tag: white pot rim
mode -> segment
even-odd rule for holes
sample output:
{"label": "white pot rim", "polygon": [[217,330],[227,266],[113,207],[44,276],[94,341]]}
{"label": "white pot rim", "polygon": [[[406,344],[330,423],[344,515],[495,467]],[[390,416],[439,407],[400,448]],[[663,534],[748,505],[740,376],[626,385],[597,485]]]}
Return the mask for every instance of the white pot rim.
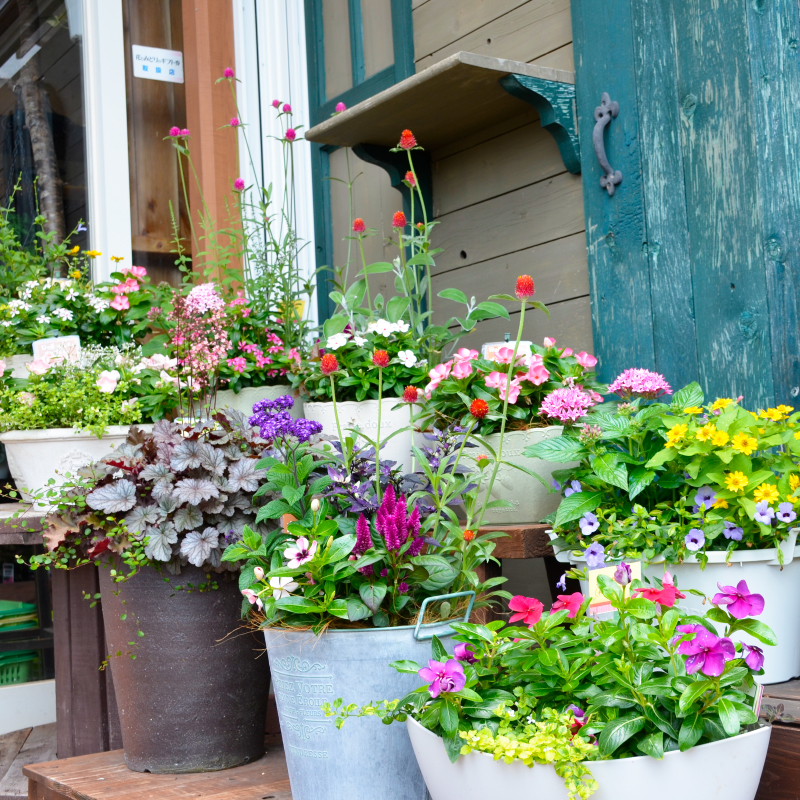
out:
{"label": "white pot rim", "polygon": [[[377,406],[379,400],[375,399],[367,399],[360,401],[336,401],[336,406],[345,408],[354,407],[358,407],[373,404]],[[333,407],[333,401],[309,401],[304,404],[307,407]],[[383,397],[381,400],[382,405],[390,404],[393,405],[403,402],[402,397]],[[413,406],[414,404],[408,404]]]}
{"label": "white pot rim", "polygon": [[[770,731],[772,725],[768,723],[759,723],[759,727],[754,730],[738,734],[736,736],[700,745],[683,752],[677,750],[664,753],[664,758],[673,758],[701,749],[707,752],[712,748],[718,749],[730,741],[744,737],[755,738],[765,735],[765,731]],[[592,770],[592,765],[608,763],[635,762],[641,762],[648,759],[653,760],[651,756],[642,755],[621,759],[606,759],[585,762]],[[417,728],[426,735],[434,739],[441,739],[435,734],[409,715],[406,720],[406,724]],[[473,750],[466,756],[476,755],[495,760],[492,754]],[[549,765],[540,765],[536,766],[551,766]]]}
{"label": "white pot rim", "polygon": [[7,443],[22,443],[32,441],[75,441],[115,437],[127,435],[130,427],[135,426],[147,431],[152,430],[152,423],[134,423],[130,425],[115,425],[107,427],[102,437],[98,437],[89,431],[79,431],[74,428],[53,428],[22,430],[13,430],[0,434],[0,442]]}
{"label": "white pot rim", "polygon": [[[535,433],[542,433],[556,430],[560,432],[563,431],[563,425],[546,425],[522,429],[510,430],[506,430],[504,434],[504,438],[513,437],[526,436]],[[500,434],[499,432],[487,435],[489,436],[484,437],[488,440],[495,439],[499,440]]]}

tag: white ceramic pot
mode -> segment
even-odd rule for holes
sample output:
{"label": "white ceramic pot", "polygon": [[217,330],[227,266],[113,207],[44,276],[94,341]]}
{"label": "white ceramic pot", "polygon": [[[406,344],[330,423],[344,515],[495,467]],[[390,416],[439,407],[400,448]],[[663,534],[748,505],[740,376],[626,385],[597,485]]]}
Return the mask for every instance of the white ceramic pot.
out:
{"label": "white ceramic pot", "polygon": [[249,416],[253,414],[253,405],[263,399],[274,400],[287,394],[293,396],[294,404],[289,412],[294,419],[303,417],[303,402],[299,395],[287,384],[244,388],[238,394],[231,390],[221,390],[216,393],[216,408],[229,408],[237,410]]}
{"label": "white ceramic pot", "polygon": [[[646,798],[650,800],[673,800],[684,797],[693,800],[720,798],[727,800],[754,800],[764,765],[771,733],[770,725],[731,738],[695,747],[685,752],[671,751],[661,761],[647,756],[590,762],[589,767],[599,787],[590,800],[618,800],[622,798]],[[453,764],[449,761],[442,739],[409,717],[406,724],[419,766],[433,800],[521,800],[526,797],[547,800],[568,800],[563,779],[556,774],[553,766],[537,764],[530,768],[518,761],[508,764],[501,760],[495,761],[492,755],[473,751]]]}
{"label": "white ceramic pot", "polygon": [[[63,483],[67,472],[74,476],[77,470],[102,458],[124,442],[130,426],[109,426],[101,439],[88,432],[80,432],[70,428],[65,428],[7,432],[0,434],[0,440],[5,446],[10,472],[25,501],[30,499],[30,494],[46,486],[51,478],[55,480],[55,486]],[[142,429],[151,430],[153,425],[139,425]]]}
{"label": "white ceramic pot", "polygon": [[[703,570],[694,554],[680,564],[665,564],[663,557],[643,566],[643,576],[651,580],[656,577],[661,579],[667,570],[672,574],[677,586],[687,597],[679,602],[682,609],[701,615],[708,611],[708,606],[703,607],[702,599],[688,591],[693,589],[710,597],[719,592],[718,584],[733,586],[745,579],[750,592],[763,595],[765,603],[764,610],[757,619],[772,628],[778,641],[777,646],[765,646],[745,635],[744,640],[762,647],[765,652],[764,675],[758,677],[759,682],[766,684],[781,683],[800,676],[800,618],[797,611],[800,607],[800,551],[796,542],[800,529],[795,528],[781,545],[784,564],[781,570],[777,548],[734,551],[728,564],[725,559],[727,553],[720,551],[707,552],[708,562]],[[584,567],[585,559],[563,550],[556,554],[558,559]],[[589,586],[582,581],[582,591],[586,594]]]}
{"label": "white ceramic pot", "polygon": [[[543,479],[545,484],[506,463],[501,464],[491,492],[491,500],[506,500],[512,502],[515,507],[487,509],[483,524],[523,524],[536,523],[555,510],[561,498],[560,494],[549,491],[553,471],[568,468],[577,464],[562,464],[524,457],[523,450],[546,439],[559,437],[564,429],[561,425],[519,431],[509,431],[504,435],[502,461],[517,464],[537,473]],[[486,442],[496,453],[500,443],[500,434],[492,434],[486,438]],[[480,446],[469,450],[468,455],[472,458],[482,454],[489,455],[488,451]],[[488,467],[483,481],[488,484],[492,469]],[[483,503],[484,491],[479,494],[479,503]]]}
{"label": "white ceramic pot", "polygon": [[[400,408],[393,411],[393,407],[402,402],[400,398],[383,398],[381,412],[381,440],[385,439],[396,431],[407,428],[381,446],[381,460],[396,461],[398,466],[405,472],[411,469],[412,446],[411,411],[415,406],[403,403]],[[374,441],[378,430],[378,400],[336,402],[343,437],[348,435],[348,429],[357,427],[367,436]],[[305,418],[321,423],[325,434],[338,437],[334,406],[333,402],[306,402],[304,408]],[[367,443],[360,438],[361,445]]]}

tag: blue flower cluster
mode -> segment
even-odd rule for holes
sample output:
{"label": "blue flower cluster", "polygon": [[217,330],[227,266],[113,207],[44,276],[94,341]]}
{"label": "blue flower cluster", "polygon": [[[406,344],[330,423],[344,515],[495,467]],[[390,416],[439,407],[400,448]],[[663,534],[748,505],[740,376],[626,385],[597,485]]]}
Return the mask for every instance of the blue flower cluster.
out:
{"label": "blue flower cluster", "polygon": [[261,437],[268,441],[292,437],[303,443],[322,431],[322,427],[320,423],[303,418],[294,420],[288,411],[293,405],[293,398],[289,395],[285,395],[274,400],[261,400],[253,405],[253,414],[249,419],[250,424],[259,428]]}

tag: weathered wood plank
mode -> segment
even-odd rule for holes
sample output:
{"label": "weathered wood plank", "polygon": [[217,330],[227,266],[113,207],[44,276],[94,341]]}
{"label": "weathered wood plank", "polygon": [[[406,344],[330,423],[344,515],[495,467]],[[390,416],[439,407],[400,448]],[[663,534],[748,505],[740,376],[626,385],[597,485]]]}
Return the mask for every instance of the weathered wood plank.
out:
{"label": "weathered wood plank", "polygon": [[800,751],[800,729],[781,725],[774,725],[772,731],[766,762],[755,800],[798,800],[800,796],[800,760],[797,755]]}
{"label": "weathered wood plank", "polygon": [[653,304],[653,330],[656,370],[664,375],[674,387],[699,379],[699,372],[692,286],[692,277],[680,129],[681,125],[675,61],[674,18],[669,5],[659,0],[640,0],[631,3],[638,106],[639,110],[642,171],[642,188],[645,198],[646,222],[646,255],[649,260],[651,291],[657,302]]}
{"label": "weathered wood plank", "polygon": [[778,684],[773,684],[765,686],[764,693],[764,698],[781,699],[787,699],[800,701],[800,680],[793,680]]}
{"label": "weathered wood plank", "polygon": [[[592,317],[599,376],[608,381],[626,367],[654,367],[654,352],[649,264],[643,253],[645,234],[639,146],[639,132],[631,25],[630,0],[572,0],[573,31],[576,60],[576,82],[590,283],[592,287]],[[605,133],[606,152],[613,169],[623,172],[623,181],[612,198],[598,185],[602,172],[592,146],[592,134],[595,123],[594,112],[605,91],[621,105],[619,116],[612,121]]]}
{"label": "weathered wood plank", "polygon": [[0,781],[2,781],[9,770],[33,728],[26,728],[24,729],[0,736]]}
{"label": "weathered wood plank", "polygon": [[23,769],[25,765],[53,759],[56,754],[56,723],[38,726],[31,730],[6,773],[0,781],[0,796],[15,797],[26,797],[28,786],[27,778],[23,774]]}
{"label": "weathered wood plank", "polygon": [[493,540],[496,546],[493,555],[499,559],[523,559],[542,558],[554,555],[547,532],[551,526],[542,524],[533,524],[531,525],[485,525],[480,528],[479,535],[498,531],[507,535]]}
{"label": "weathered wood plank", "polygon": [[463,151],[477,146],[492,139],[498,138],[514,130],[539,121],[538,111],[534,108],[523,103],[519,103],[520,115],[515,114],[486,127],[465,137],[455,139],[444,144],[431,152],[431,158],[433,162],[443,160]]}
{"label": "weathered wood plank", "polygon": [[[480,301],[485,300],[489,295],[498,293],[498,286],[513,287],[519,274],[529,274],[534,278],[537,299],[546,304],[559,303],[572,298],[589,296],[589,287],[585,235],[581,232],[569,236],[466,267],[433,275],[434,293],[451,286],[457,286],[469,297],[474,296]],[[435,307],[436,317],[439,321],[457,308],[448,301],[438,299]]]}
{"label": "weathered wood plank", "polygon": [[572,42],[551,52],[533,59],[533,63],[539,65],[562,70],[566,70],[574,72],[575,68],[574,57],[574,50]]}
{"label": "weathered wood plank", "polygon": [[767,3],[759,2],[746,5],[750,52],[750,67],[752,78],[755,133],[758,142],[760,203],[763,216],[763,234],[770,315],[774,393],[776,402],[795,405],[797,393],[800,389],[800,251],[794,241],[800,228],[800,126],[796,112],[800,106],[800,53],[797,46],[797,38],[800,31],[800,11],[797,3]]}
{"label": "weathered wood plank", "polygon": [[438,217],[451,212],[515,190],[564,172],[564,165],[554,138],[537,121],[452,156],[435,162],[433,166],[434,216]]}
{"label": "weathered wood plank", "polygon": [[441,217],[436,232],[436,244],[445,250],[437,259],[436,272],[469,265],[576,233],[584,229],[581,177],[565,173]]}
{"label": "weathered wood plank", "polygon": [[748,406],[757,407],[772,402],[773,388],[762,217],[758,193],[758,155],[755,128],[765,122],[754,117],[746,24],[748,0],[729,0],[719,7],[702,0],[674,0],[678,73],[678,95],[682,110],[682,137],[689,234],[693,267],[697,334],[700,345],[700,373],[703,386],[710,395],[734,397],[745,393]]}
{"label": "weathered wood plank", "polygon": [[[530,0],[523,4],[435,50],[420,57],[420,51],[416,51],[416,67],[418,71],[458,51],[465,51],[512,59],[517,61],[538,63],[541,56],[572,43],[572,33],[569,0]],[[439,36],[435,30],[429,35],[422,30],[419,37],[432,41]],[[415,40],[418,25],[427,23],[417,19],[426,15],[417,12],[414,16],[415,30]],[[460,7],[467,7],[476,5],[461,2]]]}

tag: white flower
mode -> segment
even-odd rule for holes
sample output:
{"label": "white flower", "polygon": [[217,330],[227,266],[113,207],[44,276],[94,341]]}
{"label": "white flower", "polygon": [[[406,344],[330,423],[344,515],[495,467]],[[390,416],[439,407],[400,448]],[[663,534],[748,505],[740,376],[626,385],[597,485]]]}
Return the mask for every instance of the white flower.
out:
{"label": "white flower", "polygon": [[404,333],[408,331],[410,327],[409,323],[403,320],[401,320],[394,324],[394,330],[398,332]]}
{"label": "white flower", "polygon": [[116,370],[103,370],[100,374],[96,382],[96,385],[102,393],[114,393],[120,378],[120,373]]}
{"label": "white flower", "polygon": [[65,296],[65,300],[68,302],[75,300],[79,295],[77,291],[73,288],[70,288],[68,292]]}
{"label": "white flower", "polygon": [[8,302],[8,306],[13,310],[19,310],[26,311],[30,310],[31,306],[27,303],[20,299],[14,299]]}
{"label": "white flower", "polygon": [[398,352],[397,357],[406,367],[410,367],[414,366],[417,362],[417,358],[413,351],[409,350],[406,350]]}
{"label": "white flower", "polygon": [[70,321],[73,319],[74,315],[72,311],[68,309],[64,308],[58,308],[53,311],[55,316],[59,317],[62,321]]}
{"label": "white flower", "polygon": [[298,588],[298,584],[290,577],[274,577],[269,579],[269,584],[273,591],[273,595],[275,599],[279,599],[290,596],[292,592]]}
{"label": "white flower", "polygon": [[171,384],[178,385],[179,381],[177,377],[172,376],[164,370],[162,369],[159,376],[162,381],[167,384]]}
{"label": "white flower", "polygon": [[14,322],[10,320],[3,320],[5,321],[0,321],[0,325],[4,327],[9,327],[15,324],[14,323]]}
{"label": "white flower", "polygon": [[45,315],[41,315],[37,317],[36,318],[36,322],[37,322],[41,324],[46,324],[50,323],[50,317],[49,317]]}
{"label": "white flower", "polygon": [[367,343],[367,341],[368,340],[355,334],[353,339],[356,345],[360,347]]}
{"label": "white flower", "polygon": [[347,344],[349,340],[348,334],[343,333],[337,333],[328,338],[326,345],[326,349],[335,350]]}
{"label": "white flower", "polygon": [[317,549],[317,541],[310,544],[306,537],[299,537],[296,541],[295,546],[287,548],[282,555],[289,560],[287,566],[291,568],[296,568],[313,559]]}
{"label": "white flower", "polygon": [[383,319],[379,319],[375,324],[374,331],[380,335],[384,336],[388,336],[394,332],[394,328],[393,324],[388,321]]}
{"label": "white flower", "polygon": [[121,404],[121,410],[124,411],[128,410],[129,408],[133,408],[137,403],[138,398],[134,397],[123,401]]}

